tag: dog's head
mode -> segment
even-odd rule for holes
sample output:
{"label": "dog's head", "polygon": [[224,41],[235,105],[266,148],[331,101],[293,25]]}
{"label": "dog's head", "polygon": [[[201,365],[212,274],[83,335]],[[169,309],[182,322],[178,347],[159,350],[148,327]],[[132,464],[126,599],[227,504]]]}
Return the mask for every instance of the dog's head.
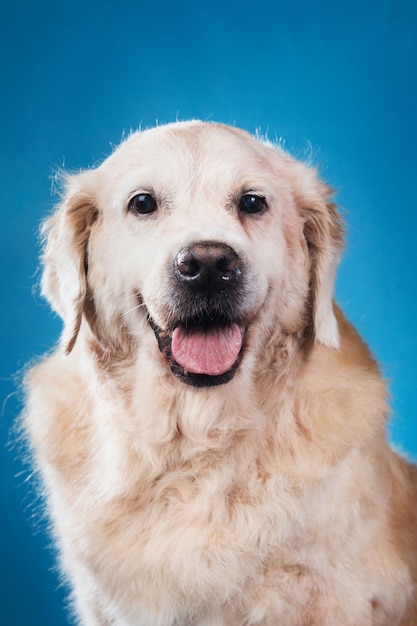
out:
{"label": "dog's head", "polygon": [[63,341],[68,353],[73,348],[83,320],[103,349],[111,353],[137,351],[144,335],[154,333],[160,353],[158,358],[178,379],[195,386],[210,386],[230,381],[248,351],[261,348],[268,331],[305,336],[310,329],[317,341],[331,348],[338,348],[338,331],[332,304],[334,275],[342,243],[342,228],[328,189],[309,168],[268,143],[260,141],[240,130],[216,124],[189,121],[132,134],[100,167],[67,178],[64,198],[56,213],[44,225],[45,240],[43,292],[64,321]]}

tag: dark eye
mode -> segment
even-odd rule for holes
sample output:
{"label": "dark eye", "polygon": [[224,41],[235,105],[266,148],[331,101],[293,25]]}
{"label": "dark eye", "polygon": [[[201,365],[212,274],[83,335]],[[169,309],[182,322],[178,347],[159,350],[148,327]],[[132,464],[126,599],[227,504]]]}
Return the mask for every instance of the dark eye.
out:
{"label": "dark eye", "polygon": [[242,195],[239,201],[238,207],[241,212],[247,214],[253,214],[262,212],[266,207],[266,201],[264,197],[254,194],[249,193]]}
{"label": "dark eye", "polygon": [[128,210],[134,212],[138,214],[145,215],[152,213],[157,210],[157,204],[155,198],[151,194],[147,193],[140,193],[131,198],[128,205]]}

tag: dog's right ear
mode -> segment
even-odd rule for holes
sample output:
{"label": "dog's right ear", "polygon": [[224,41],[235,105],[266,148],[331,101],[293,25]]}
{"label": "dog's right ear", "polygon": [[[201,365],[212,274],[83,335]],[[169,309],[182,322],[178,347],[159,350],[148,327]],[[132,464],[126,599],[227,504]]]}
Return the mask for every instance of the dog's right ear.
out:
{"label": "dog's right ear", "polygon": [[98,215],[93,189],[94,171],[88,171],[66,178],[64,198],[54,214],[44,222],[41,232],[45,243],[42,260],[44,268],[41,285],[43,294],[50,303],[52,307],[63,319],[64,328],[61,340],[68,354],[74,346],[80,328],[87,290],[88,252],[88,242],[91,229]]}

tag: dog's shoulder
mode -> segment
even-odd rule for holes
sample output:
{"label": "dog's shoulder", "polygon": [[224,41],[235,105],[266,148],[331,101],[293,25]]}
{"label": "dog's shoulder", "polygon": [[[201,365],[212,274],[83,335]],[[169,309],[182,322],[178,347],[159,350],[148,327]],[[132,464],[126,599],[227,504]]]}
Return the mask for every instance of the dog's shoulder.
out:
{"label": "dog's shoulder", "polygon": [[350,449],[363,446],[381,438],[385,440],[385,433],[389,410],[386,384],[381,375],[378,366],[369,349],[354,328],[345,318],[342,312],[336,306],[336,313],[340,335],[340,350],[334,350],[316,343],[311,350],[302,366],[296,386],[296,409],[299,420],[310,434],[316,445],[315,454],[321,448],[326,456],[330,455],[334,461],[341,460]]}
{"label": "dog's shoulder", "polygon": [[89,410],[91,400],[86,379],[79,363],[74,356],[66,354],[59,349],[44,359],[29,371],[25,379],[26,405],[24,416],[25,425],[31,440],[35,445],[39,463],[46,463],[51,466],[70,469],[80,463],[84,453]]}

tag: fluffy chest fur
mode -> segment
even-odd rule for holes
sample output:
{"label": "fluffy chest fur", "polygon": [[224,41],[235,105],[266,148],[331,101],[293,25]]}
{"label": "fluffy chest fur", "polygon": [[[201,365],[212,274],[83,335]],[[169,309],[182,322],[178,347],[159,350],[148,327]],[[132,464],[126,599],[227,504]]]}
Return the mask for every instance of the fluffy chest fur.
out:
{"label": "fluffy chest fur", "polygon": [[[409,571],[397,547],[391,545],[391,520],[387,516],[390,494],[372,471],[376,463],[381,474],[389,471],[372,433],[352,419],[341,436],[336,421],[345,418],[341,412],[352,399],[343,384],[343,377],[322,389],[325,406],[316,397],[309,407],[308,389],[318,374],[314,354],[310,365],[298,374],[298,387],[280,397],[269,395],[268,377],[263,376],[264,396],[243,385],[232,402],[221,392],[199,390],[173,395],[171,386],[162,384],[157,400],[150,391],[153,385],[141,384],[141,363],[131,365],[135,388],[123,393],[100,375],[92,386],[93,371],[82,362],[82,349],[70,358],[58,355],[43,364],[35,374],[51,380],[34,402],[47,406],[38,444],[44,451],[50,469],[51,493],[64,562],[72,575],[106,599],[104,612],[117,624],[135,625],[260,624],[308,625],[313,624],[392,624],[404,612],[410,588]],[[373,370],[360,376],[367,391],[373,382],[375,398],[354,397],[362,409],[361,418],[366,425],[377,402],[383,403],[383,389]],[[266,420],[265,411],[272,402],[276,408],[273,419]],[[68,379],[72,382],[70,395],[66,390]],[[82,566],[73,563],[75,554]]]}

